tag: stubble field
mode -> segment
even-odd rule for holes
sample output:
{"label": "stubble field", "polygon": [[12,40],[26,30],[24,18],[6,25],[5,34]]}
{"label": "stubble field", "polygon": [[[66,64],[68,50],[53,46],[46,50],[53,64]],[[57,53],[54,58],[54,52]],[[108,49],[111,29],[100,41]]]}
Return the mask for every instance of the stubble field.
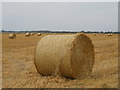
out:
{"label": "stubble field", "polygon": [[8,37],[8,33],[3,33],[2,38],[2,87],[5,88],[117,88],[118,86],[118,34],[113,34],[113,36],[107,36],[107,34],[96,34],[96,36],[95,36],[92,34],[87,34],[91,39],[93,43],[95,50],[95,63],[93,69],[93,70],[90,76],[83,79],[70,79],[62,77],[48,76],[41,76],[37,71],[34,64],[34,50],[37,44],[41,38],[42,37],[46,35],[45,33],[40,36],[37,36],[37,34],[34,35],[29,37],[25,37],[25,33],[18,33],[16,39],[9,39]]}

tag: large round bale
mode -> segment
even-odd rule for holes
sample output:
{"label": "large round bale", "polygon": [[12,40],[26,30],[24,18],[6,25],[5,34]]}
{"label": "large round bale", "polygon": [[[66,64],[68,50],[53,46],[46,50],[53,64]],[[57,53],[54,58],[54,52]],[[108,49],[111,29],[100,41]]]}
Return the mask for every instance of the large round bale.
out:
{"label": "large round bale", "polygon": [[30,33],[26,33],[25,36],[28,37],[30,36]]}
{"label": "large round bale", "polygon": [[41,33],[36,34],[39,36],[41,36]]}
{"label": "large round bale", "polygon": [[11,33],[10,35],[9,33],[9,38],[12,39],[16,38],[16,34],[15,33]]}
{"label": "large round bale", "polygon": [[38,72],[42,75],[61,75],[66,77],[73,78],[83,77],[87,75],[89,75],[92,70],[94,62],[94,48],[92,42],[89,37],[84,34],[72,34],[70,35],[48,35],[42,38],[41,39],[35,49],[35,58],[34,62]]}

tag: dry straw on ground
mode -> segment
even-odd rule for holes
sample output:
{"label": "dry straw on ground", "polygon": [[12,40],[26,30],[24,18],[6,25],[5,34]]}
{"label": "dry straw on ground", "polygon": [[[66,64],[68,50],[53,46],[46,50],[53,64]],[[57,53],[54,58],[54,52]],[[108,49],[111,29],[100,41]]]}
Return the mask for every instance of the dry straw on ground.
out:
{"label": "dry straw on ground", "polygon": [[11,33],[10,35],[9,33],[9,38],[12,39],[16,38],[16,34],[15,33]]}
{"label": "dry straw on ground", "polygon": [[89,74],[92,70],[94,62],[94,48],[92,42],[89,37],[88,37],[84,34],[73,34],[71,35],[48,35],[42,38],[39,42],[35,50],[35,65],[37,69],[38,72],[42,75],[61,75],[63,76],[72,78],[83,77]]}
{"label": "dry straw on ground", "polygon": [[28,37],[30,36],[30,33],[26,33],[25,36]]}
{"label": "dry straw on ground", "polygon": [[36,34],[39,36],[41,36],[41,33]]}

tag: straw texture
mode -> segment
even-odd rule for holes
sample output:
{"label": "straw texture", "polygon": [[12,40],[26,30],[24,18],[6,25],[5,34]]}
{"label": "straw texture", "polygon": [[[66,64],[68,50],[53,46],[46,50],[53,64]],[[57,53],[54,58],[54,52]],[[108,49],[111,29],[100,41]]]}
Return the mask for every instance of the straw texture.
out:
{"label": "straw texture", "polygon": [[48,35],[42,38],[39,42],[35,50],[35,65],[36,67],[38,72],[42,75],[61,75],[66,77],[75,78],[85,76],[89,74],[92,70],[94,62],[94,48],[92,43],[90,39],[84,34],[75,34],[71,35]]}

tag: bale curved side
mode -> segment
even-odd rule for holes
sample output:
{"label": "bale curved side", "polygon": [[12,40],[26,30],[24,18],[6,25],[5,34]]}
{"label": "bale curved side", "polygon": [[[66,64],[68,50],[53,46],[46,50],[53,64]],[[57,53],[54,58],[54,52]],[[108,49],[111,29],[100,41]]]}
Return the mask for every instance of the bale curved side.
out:
{"label": "bale curved side", "polygon": [[91,41],[86,35],[82,34],[75,34],[71,35],[48,35],[42,38],[39,42],[35,50],[35,65],[37,69],[38,72],[42,75],[61,75],[67,77],[75,78],[78,77],[82,77],[80,76],[85,75],[91,72],[94,62],[94,49]]}

